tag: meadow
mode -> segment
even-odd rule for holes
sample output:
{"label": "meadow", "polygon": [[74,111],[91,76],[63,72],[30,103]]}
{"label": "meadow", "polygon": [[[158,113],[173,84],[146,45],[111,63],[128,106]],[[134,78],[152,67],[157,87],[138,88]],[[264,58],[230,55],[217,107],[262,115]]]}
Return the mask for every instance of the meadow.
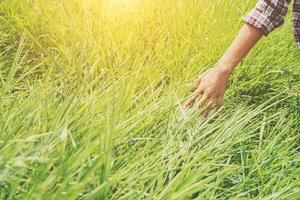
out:
{"label": "meadow", "polygon": [[0,199],[127,199],[239,199],[300,199],[300,65],[300,55],[293,40],[291,13],[289,13],[284,26],[263,39],[232,74],[224,101],[224,109],[219,117],[212,111],[206,121],[195,108],[184,110],[181,104],[191,93],[191,84],[200,73],[214,65],[229,45],[243,23],[242,18],[255,5],[255,0],[227,1],[223,0],[5,0],[0,1]]}

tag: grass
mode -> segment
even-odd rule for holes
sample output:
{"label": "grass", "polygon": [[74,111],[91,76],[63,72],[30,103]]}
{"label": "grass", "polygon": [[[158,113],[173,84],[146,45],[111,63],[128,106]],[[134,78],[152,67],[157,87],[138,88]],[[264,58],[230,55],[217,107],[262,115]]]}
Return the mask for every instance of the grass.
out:
{"label": "grass", "polygon": [[181,103],[189,93],[189,86],[199,73],[212,66],[226,49],[242,24],[241,18],[254,6],[255,0],[240,1],[146,0],[88,0],[49,0],[0,0],[0,131],[0,199],[265,199],[300,199],[300,156],[299,152],[300,86],[299,52],[294,44],[289,19],[284,26],[263,40],[237,68],[231,79],[226,95],[224,112],[217,119],[214,112],[204,121],[199,112],[181,110]]}

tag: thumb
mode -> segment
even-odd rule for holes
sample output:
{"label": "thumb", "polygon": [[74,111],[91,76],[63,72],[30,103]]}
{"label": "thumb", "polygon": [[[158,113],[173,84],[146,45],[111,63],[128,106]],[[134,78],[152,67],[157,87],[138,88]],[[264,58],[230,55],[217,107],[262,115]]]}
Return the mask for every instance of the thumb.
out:
{"label": "thumb", "polygon": [[193,83],[192,87],[195,89],[197,89],[199,86],[201,82],[201,77],[199,78]]}
{"label": "thumb", "polygon": [[201,82],[201,79],[210,71],[212,70],[210,69],[207,70],[201,74],[193,84],[193,88],[196,89],[198,88]]}

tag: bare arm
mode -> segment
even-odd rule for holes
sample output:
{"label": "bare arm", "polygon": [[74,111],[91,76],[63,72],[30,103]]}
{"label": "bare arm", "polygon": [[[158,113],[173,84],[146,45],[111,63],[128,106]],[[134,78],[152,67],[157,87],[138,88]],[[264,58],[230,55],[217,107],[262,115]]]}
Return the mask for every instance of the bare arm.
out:
{"label": "bare arm", "polygon": [[259,41],[263,34],[257,29],[250,25],[246,23],[245,23],[241,29],[233,42],[226,52],[220,60],[217,65],[219,67],[231,73],[236,65],[240,63],[240,62],[248,53],[258,41]]}
{"label": "bare arm", "polygon": [[207,116],[211,108],[214,101],[216,101],[217,109],[220,109],[222,106],[222,102],[229,76],[235,67],[248,53],[258,41],[259,41],[263,34],[257,29],[250,25],[245,23],[241,29],[231,45],[223,56],[215,66],[201,75],[196,81],[194,87],[195,87],[195,91],[191,97],[185,102],[185,107],[191,107],[199,96],[202,95],[201,99],[199,101],[198,106],[198,110],[205,107],[205,111],[204,116]]}

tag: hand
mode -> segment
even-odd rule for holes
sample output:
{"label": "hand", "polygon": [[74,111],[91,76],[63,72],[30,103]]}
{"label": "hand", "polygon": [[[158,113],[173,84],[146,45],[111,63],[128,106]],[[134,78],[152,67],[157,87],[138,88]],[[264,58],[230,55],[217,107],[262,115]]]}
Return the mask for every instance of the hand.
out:
{"label": "hand", "polygon": [[222,105],[222,103],[225,91],[228,81],[230,73],[229,69],[224,71],[223,66],[218,67],[218,66],[215,67],[210,69],[205,72],[198,78],[194,84],[194,86],[195,92],[189,98],[185,103],[184,106],[185,108],[190,107],[192,107],[197,98],[201,95],[202,95],[201,99],[199,100],[198,107],[198,111],[203,108],[205,108],[204,113],[204,115],[205,119],[208,115],[212,107],[214,101],[216,102],[217,110],[221,109]]}

